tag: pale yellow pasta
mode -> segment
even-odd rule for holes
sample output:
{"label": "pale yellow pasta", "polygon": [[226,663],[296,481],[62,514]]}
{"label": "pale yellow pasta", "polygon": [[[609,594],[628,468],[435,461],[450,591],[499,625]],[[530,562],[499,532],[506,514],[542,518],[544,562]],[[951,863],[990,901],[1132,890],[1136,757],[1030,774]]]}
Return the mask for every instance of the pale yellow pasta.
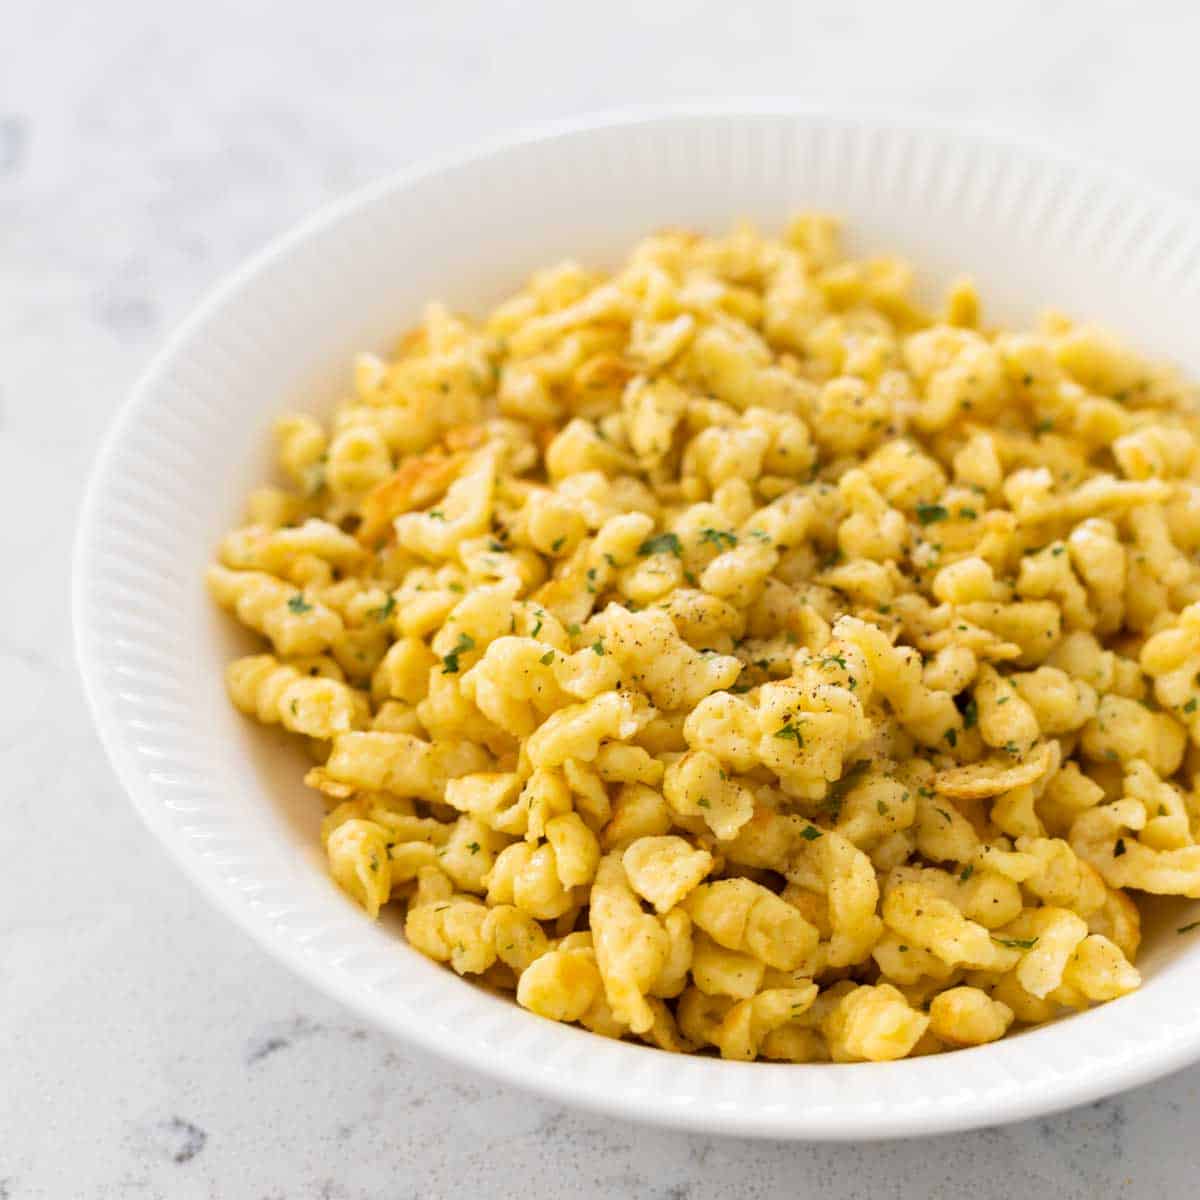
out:
{"label": "pale yellow pasta", "polygon": [[624,852],[622,861],[633,889],[661,913],[671,910],[707,875],[713,864],[712,856],[707,851],[695,848],[683,837],[639,837]]}
{"label": "pale yellow pasta", "polygon": [[578,1021],[593,1005],[602,988],[602,982],[593,951],[589,949],[551,950],[536,959],[521,973],[516,993],[518,1003],[542,1016],[559,1021]]}
{"label": "pale yellow pasta", "polygon": [[823,1028],[834,1061],[887,1061],[905,1057],[914,1047],[929,1025],[931,1018],[910,1007],[902,993],[890,984],[859,987],[848,993],[825,1020]]}
{"label": "pale yellow pasta", "polygon": [[390,895],[391,873],[388,855],[387,831],[375,823],[359,819],[350,819],[339,825],[325,842],[333,876],[340,886],[363,906],[371,916],[376,916]]}
{"label": "pale yellow pasta", "polygon": [[930,1006],[930,1029],[937,1036],[954,1045],[978,1045],[1001,1038],[1012,1023],[1014,1015],[1007,1005],[991,997],[981,989],[963,986],[949,989],[934,996]]}
{"label": "pale yellow pasta", "polygon": [[227,669],[227,687],[233,703],[242,711],[264,723],[280,723],[286,730],[318,738],[327,738],[365,724],[370,714],[367,697],[342,683],[340,669],[329,659],[296,660],[287,664],[266,653],[235,660]]}
{"label": "pale yellow pasta", "polygon": [[646,239],[610,274],[567,263],[541,272],[480,321],[431,305],[388,355],[361,354],[331,420],[288,414],[274,428],[282,485],[257,488],[206,575],[210,592],[260,643],[227,668],[229,698],[247,716],[300,736],[311,759],[306,777],[327,806],[320,834],[334,882],[371,916],[400,907],[410,945],[540,1016],[665,1050],[798,1063],[881,1061],[994,1042],[1010,1032],[1123,996],[1138,986],[1139,893],[1200,899],[1200,429],[1192,387],[1097,331],[1054,314],[1030,333],[990,327],[975,287],[962,280],[926,310],[902,261],[845,259],[834,219],[805,214],[772,239],[743,224],[724,237],[671,229]]}

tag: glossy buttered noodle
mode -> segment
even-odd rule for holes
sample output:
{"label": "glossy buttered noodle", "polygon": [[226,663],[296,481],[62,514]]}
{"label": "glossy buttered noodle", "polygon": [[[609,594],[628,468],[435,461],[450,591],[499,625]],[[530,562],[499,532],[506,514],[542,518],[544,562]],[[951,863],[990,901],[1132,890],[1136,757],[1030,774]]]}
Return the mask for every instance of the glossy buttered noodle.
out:
{"label": "glossy buttered noodle", "polygon": [[262,651],[229,666],[229,691],[239,710],[305,738],[316,763],[306,776],[329,808],[321,831],[334,880],[371,915],[398,904],[413,947],[544,1017],[672,1050],[793,1061],[885,1060],[984,1043],[1137,988],[1138,892],[1200,897],[1200,812],[1191,783],[1200,765],[1200,480],[1191,392],[1171,373],[1054,314],[1030,334],[988,328],[970,284],[955,285],[936,314],[912,299],[910,269],[895,259],[845,260],[831,219],[801,215],[777,241],[740,227],[723,239],[670,230],[642,242],[612,277],[569,263],[542,272],[479,324],[434,305],[388,360],[364,354],[332,423],[290,415],[276,427],[285,488],[260,489],[208,575],[215,599],[266,640]]}

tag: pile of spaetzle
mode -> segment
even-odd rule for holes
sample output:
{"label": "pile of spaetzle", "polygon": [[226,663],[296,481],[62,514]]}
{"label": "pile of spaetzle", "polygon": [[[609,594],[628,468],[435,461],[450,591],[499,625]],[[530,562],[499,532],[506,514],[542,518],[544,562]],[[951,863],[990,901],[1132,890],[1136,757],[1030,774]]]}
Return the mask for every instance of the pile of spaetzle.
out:
{"label": "pile of spaetzle", "polygon": [[644,240],[612,277],[570,263],[540,273],[479,325],[434,305],[388,361],[364,354],[330,426],[300,414],[277,424],[284,487],[254,492],[247,524],[226,537],[207,578],[216,600],[266,640],[264,652],[231,663],[227,686],[239,710],[304,738],[316,763],[306,776],[329,808],[321,830],[334,879],[372,915],[401,904],[410,945],[542,1016],[673,1050],[798,1062],[884,1060],[978,1044],[1134,990],[1140,919],[1130,891],[1200,897],[1200,806],[1191,785],[1200,764],[1200,459],[1192,393],[1175,375],[1054,314],[1033,334],[988,329],[970,283],[953,286],[937,314],[918,306],[903,262],[844,259],[832,220],[801,215],[774,241],[743,227],[720,239],[672,230]]}

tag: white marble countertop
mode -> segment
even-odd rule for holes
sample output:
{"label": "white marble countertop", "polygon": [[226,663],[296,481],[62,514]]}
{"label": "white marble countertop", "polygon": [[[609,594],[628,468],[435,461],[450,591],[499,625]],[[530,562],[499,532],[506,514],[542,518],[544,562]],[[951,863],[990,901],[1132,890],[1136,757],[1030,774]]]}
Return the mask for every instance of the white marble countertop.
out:
{"label": "white marble countertop", "polygon": [[1200,200],[1200,160],[1186,124],[1200,97],[1194,62],[1200,10],[1186,4],[1010,1],[999,5],[820,3],[439,3],[72,3],[68,0],[9,0],[0,23],[0,493],[3,497],[0,680],[0,1200],[45,1196],[327,1198],[487,1195],[958,1197],[1195,1196],[1199,1068],[1062,1117],[930,1141],[841,1146],[740,1142],[651,1130],[562,1109],[425,1058],[375,1032],[275,964],[193,892],[134,817],[102,756],[79,694],[69,631],[68,558],[81,489],[100,435],[147,356],[205,289],[266,240],[327,200],[427,153],[530,121],[626,103],[726,95],[795,95],[805,102],[920,111],[1036,134],[1117,162]]}

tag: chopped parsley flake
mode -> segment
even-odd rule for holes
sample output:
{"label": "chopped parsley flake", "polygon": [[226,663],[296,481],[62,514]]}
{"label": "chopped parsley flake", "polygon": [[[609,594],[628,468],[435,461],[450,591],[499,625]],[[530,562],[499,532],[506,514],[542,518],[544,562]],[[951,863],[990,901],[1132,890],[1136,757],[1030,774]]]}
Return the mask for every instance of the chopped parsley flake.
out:
{"label": "chopped parsley flake", "polygon": [[793,739],[798,747],[803,747],[804,743],[803,737],[800,730],[789,721],[774,733],[774,737],[782,740]]}
{"label": "chopped parsley flake", "polygon": [[1183,707],[1183,712],[1190,714],[1196,711],[1198,704],[1197,697],[1193,696]]}
{"label": "chopped parsley flake", "polygon": [[919,523],[924,526],[947,519],[950,515],[946,507],[940,504],[917,503],[916,512]]}
{"label": "chopped parsley flake", "polygon": [[1036,945],[1039,939],[1035,936],[1027,939],[1015,938],[1004,938],[993,935],[993,940],[1006,947],[1026,950],[1030,949]]}
{"label": "chopped parsley flake", "polygon": [[697,800],[698,807],[706,809],[712,807],[710,802],[706,797],[702,797]]}
{"label": "chopped parsley flake", "polygon": [[959,881],[964,883],[968,881],[973,874],[975,869],[973,865],[968,865],[959,873]]}
{"label": "chopped parsley flake", "polygon": [[808,825],[802,830],[800,835],[807,841],[814,841],[818,839],[822,836],[822,831],[814,825]]}
{"label": "chopped parsley flake", "polygon": [[732,532],[710,528],[706,528],[701,533],[701,543],[707,542],[711,543],[719,550],[736,546],[738,539]]}
{"label": "chopped parsley flake", "polygon": [[389,594],[384,604],[376,609],[371,610],[370,614],[375,620],[384,621],[390,618],[396,607],[396,601],[394,595]]}
{"label": "chopped parsley flake", "polygon": [[298,592],[289,597],[287,604],[288,609],[293,613],[300,614],[312,611],[313,606],[306,601],[302,593]]}
{"label": "chopped parsley flake", "polygon": [[957,731],[953,728],[951,728],[946,730],[944,737],[951,747],[956,747],[957,741]]}
{"label": "chopped parsley flake", "polygon": [[531,636],[536,638],[543,626],[543,614],[539,613],[537,616],[537,621],[531,631]]}
{"label": "chopped parsley flake", "polygon": [[977,704],[973,696],[963,705],[962,712],[964,729],[969,729],[975,726],[978,720],[978,711]]}
{"label": "chopped parsley flake", "polygon": [[542,665],[550,665],[554,660],[555,652],[552,649],[545,654],[539,660]]}
{"label": "chopped parsley flake", "polygon": [[466,848],[473,854],[478,853],[481,848],[479,843],[474,841],[467,844]]}
{"label": "chopped parsley flake", "polygon": [[443,674],[456,673],[460,670],[458,655],[475,647],[475,641],[467,633],[461,633],[452,651],[443,657]]}
{"label": "chopped parsley flake", "polygon": [[677,557],[681,557],[681,542],[675,533],[668,532],[649,538],[642,542],[637,551],[638,555],[643,557],[659,553],[670,553]]}
{"label": "chopped parsley flake", "polygon": [[561,536],[554,540],[551,545],[551,551],[556,554],[561,550],[566,540],[565,536]]}
{"label": "chopped parsley flake", "polygon": [[441,521],[445,521],[445,515],[441,510],[435,509],[428,511],[427,516],[431,519]]}
{"label": "chopped parsley flake", "polygon": [[602,640],[598,639],[591,647],[592,651],[598,656],[605,656],[605,649]]}

